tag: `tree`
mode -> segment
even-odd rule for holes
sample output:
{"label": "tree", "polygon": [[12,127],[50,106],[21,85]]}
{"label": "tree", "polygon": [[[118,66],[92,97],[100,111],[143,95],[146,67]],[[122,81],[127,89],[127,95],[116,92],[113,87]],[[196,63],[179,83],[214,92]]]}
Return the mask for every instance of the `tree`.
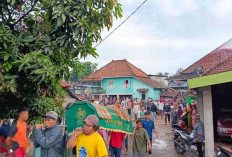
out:
{"label": "tree", "polygon": [[164,75],[164,76],[168,76],[169,74],[169,72],[165,72]]}
{"label": "tree", "polygon": [[122,15],[121,5],[115,0],[0,0],[0,101],[0,110],[5,112],[1,113],[0,118],[14,117],[16,114],[15,110],[20,106],[26,106],[30,108],[30,120],[36,120],[42,114],[50,110],[54,110],[61,114],[63,113],[62,104],[65,93],[60,86],[60,82],[63,78],[67,80],[70,76],[69,68],[75,69],[79,64],[79,59],[84,58],[90,55],[97,57],[98,55],[95,48],[92,45],[93,42],[99,42],[101,39],[101,31],[105,28],[110,29],[112,25],[113,17],[120,18]]}
{"label": "tree", "polygon": [[167,72],[163,72],[165,73],[161,72],[158,72],[157,75],[162,76],[168,76],[170,74]]}
{"label": "tree", "polygon": [[181,67],[179,68],[178,69],[174,75],[175,76],[181,75],[180,74],[184,69]]}
{"label": "tree", "polygon": [[82,62],[84,63],[80,63],[79,65],[80,66],[76,68],[71,71],[71,75],[70,80],[72,82],[78,82],[79,80],[84,78],[96,71],[97,69],[98,64],[96,63],[86,62]]}

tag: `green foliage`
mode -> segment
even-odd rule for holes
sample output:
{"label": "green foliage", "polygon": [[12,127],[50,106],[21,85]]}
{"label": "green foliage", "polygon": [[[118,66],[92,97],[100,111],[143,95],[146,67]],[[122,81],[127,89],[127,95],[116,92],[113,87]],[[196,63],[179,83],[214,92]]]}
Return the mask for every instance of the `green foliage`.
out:
{"label": "green foliage", "polygon": [[178,69],[174,75],[175,76],[181,75],[180,74],[184,69],[181,67],[179,68]]}
{"label": "green foliage", "polygon": [[96,71],[97,69],[98,64],[96,63],[86,62],[82,62],[84,63],[80,63],[78,67],[72,70],[71,73],[70,81],[73,82],[78,82],[79,80],[84,78]]}
{"label": "green foliage", "polygon": [[16,109],[20,106],[29,106],[31,121],[35,122],[41,115],[50,110],[56,110],[60,115],[64,112],[62,106],[63,100],[65,93],[60,86],[60,81],[64,79],[68,80],[70,76],[69,68],[78,69],[81,74],[80,78],[90,73],[94,68],[80,71],[81,68],[86,69],[79,62],[79,58],[84,58],[90,55],[97,57],[96,49],[92,45],[93,42],[99,42],[101,39],[101,31],[105,28],[110,29],[112,25],[113,17],[120,18],[122,15],[121,5],[115,0],[25,0],[0,0],[0,109],[2,112],[0,118],[16,117]]}
{"label": "green foliage", "polygon": [[170,74],[167,72],[163,72],[165,73],[161,72],[158,72],[157,75],[162,76],[168,76]]}

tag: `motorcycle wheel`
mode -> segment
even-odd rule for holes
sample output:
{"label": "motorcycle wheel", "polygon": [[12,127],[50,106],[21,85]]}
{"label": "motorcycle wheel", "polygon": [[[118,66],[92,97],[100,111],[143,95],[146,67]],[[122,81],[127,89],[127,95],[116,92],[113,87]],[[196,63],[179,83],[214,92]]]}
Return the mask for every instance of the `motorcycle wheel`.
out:
{"label": "motorcycle wheel", "polygon": [[174,148],[178,154],[184,154],[185,152],[185,150],[183,150],[180,148],[174,143]]}

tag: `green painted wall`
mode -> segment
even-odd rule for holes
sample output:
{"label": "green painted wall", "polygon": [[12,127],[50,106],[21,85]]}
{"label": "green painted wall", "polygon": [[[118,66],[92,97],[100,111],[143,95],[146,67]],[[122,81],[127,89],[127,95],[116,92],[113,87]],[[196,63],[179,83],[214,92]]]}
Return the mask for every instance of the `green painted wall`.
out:
{"label": "green painted wall", "polygon": [[[159,99],[160,93],[160,89],[155,89],[149,85],[135,78],[131,77],[121,77],[119,78],[106,78],[102,80],[102,89],[103,87],[106,91],[106,94],[129,94],[133,93],[133,97],[138,99],[138,101],[140,101],[142,97],[142,95],[141,93],[136,90],[140,88],[145,88],[149,89],[146,93],[146,99],[149,97],[153,98],[154,100]],[[123,80],[127,80],[126,79],[130,80],[130,88],[128,89],[123,88]],[[109,89],[109,80],[113,80],[114,82],[114,87],[113,89]]]}
{"label": "green painted wall", "polygon": [[190,89],[202,87],[207,86],[218,84],[230,82],[232,82],[232,71],[226,71],[228,72],[224,72],[210,75],[206,76],[199,77],[186,80],[188,81],[188,83]]}
{"label": "green painted wall", "polygon": [[[102,81],[102,88],[104,88],[105,89],[107,94],[113,94],[117,93],[120,94],[125,93],[123,94],[129,93],[127,94],[132,93],[133,93],[133,88],[132,90],[133,86],[132,87],[133,83],[133,78],[131,77],[120,77],[118,78],[104,78]],[[130,88],[127,89],[123,87],[123,81],[125,80],[130,80]],[[109,89],[108,84],[109,86],[109,80],[113,80],[114,82],[114,87],[113,89]]]}

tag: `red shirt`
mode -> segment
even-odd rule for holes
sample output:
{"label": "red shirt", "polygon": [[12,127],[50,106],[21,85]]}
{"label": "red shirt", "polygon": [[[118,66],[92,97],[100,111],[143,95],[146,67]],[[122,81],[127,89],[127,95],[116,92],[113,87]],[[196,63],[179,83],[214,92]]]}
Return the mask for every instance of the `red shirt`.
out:
{"label": "red shirt", "polygon": [[124,133],[116,132],[111,132],[111,136],[110,140],[109,145],[117,148],[122,148],[122,143],[123,137],[126,135]]}

